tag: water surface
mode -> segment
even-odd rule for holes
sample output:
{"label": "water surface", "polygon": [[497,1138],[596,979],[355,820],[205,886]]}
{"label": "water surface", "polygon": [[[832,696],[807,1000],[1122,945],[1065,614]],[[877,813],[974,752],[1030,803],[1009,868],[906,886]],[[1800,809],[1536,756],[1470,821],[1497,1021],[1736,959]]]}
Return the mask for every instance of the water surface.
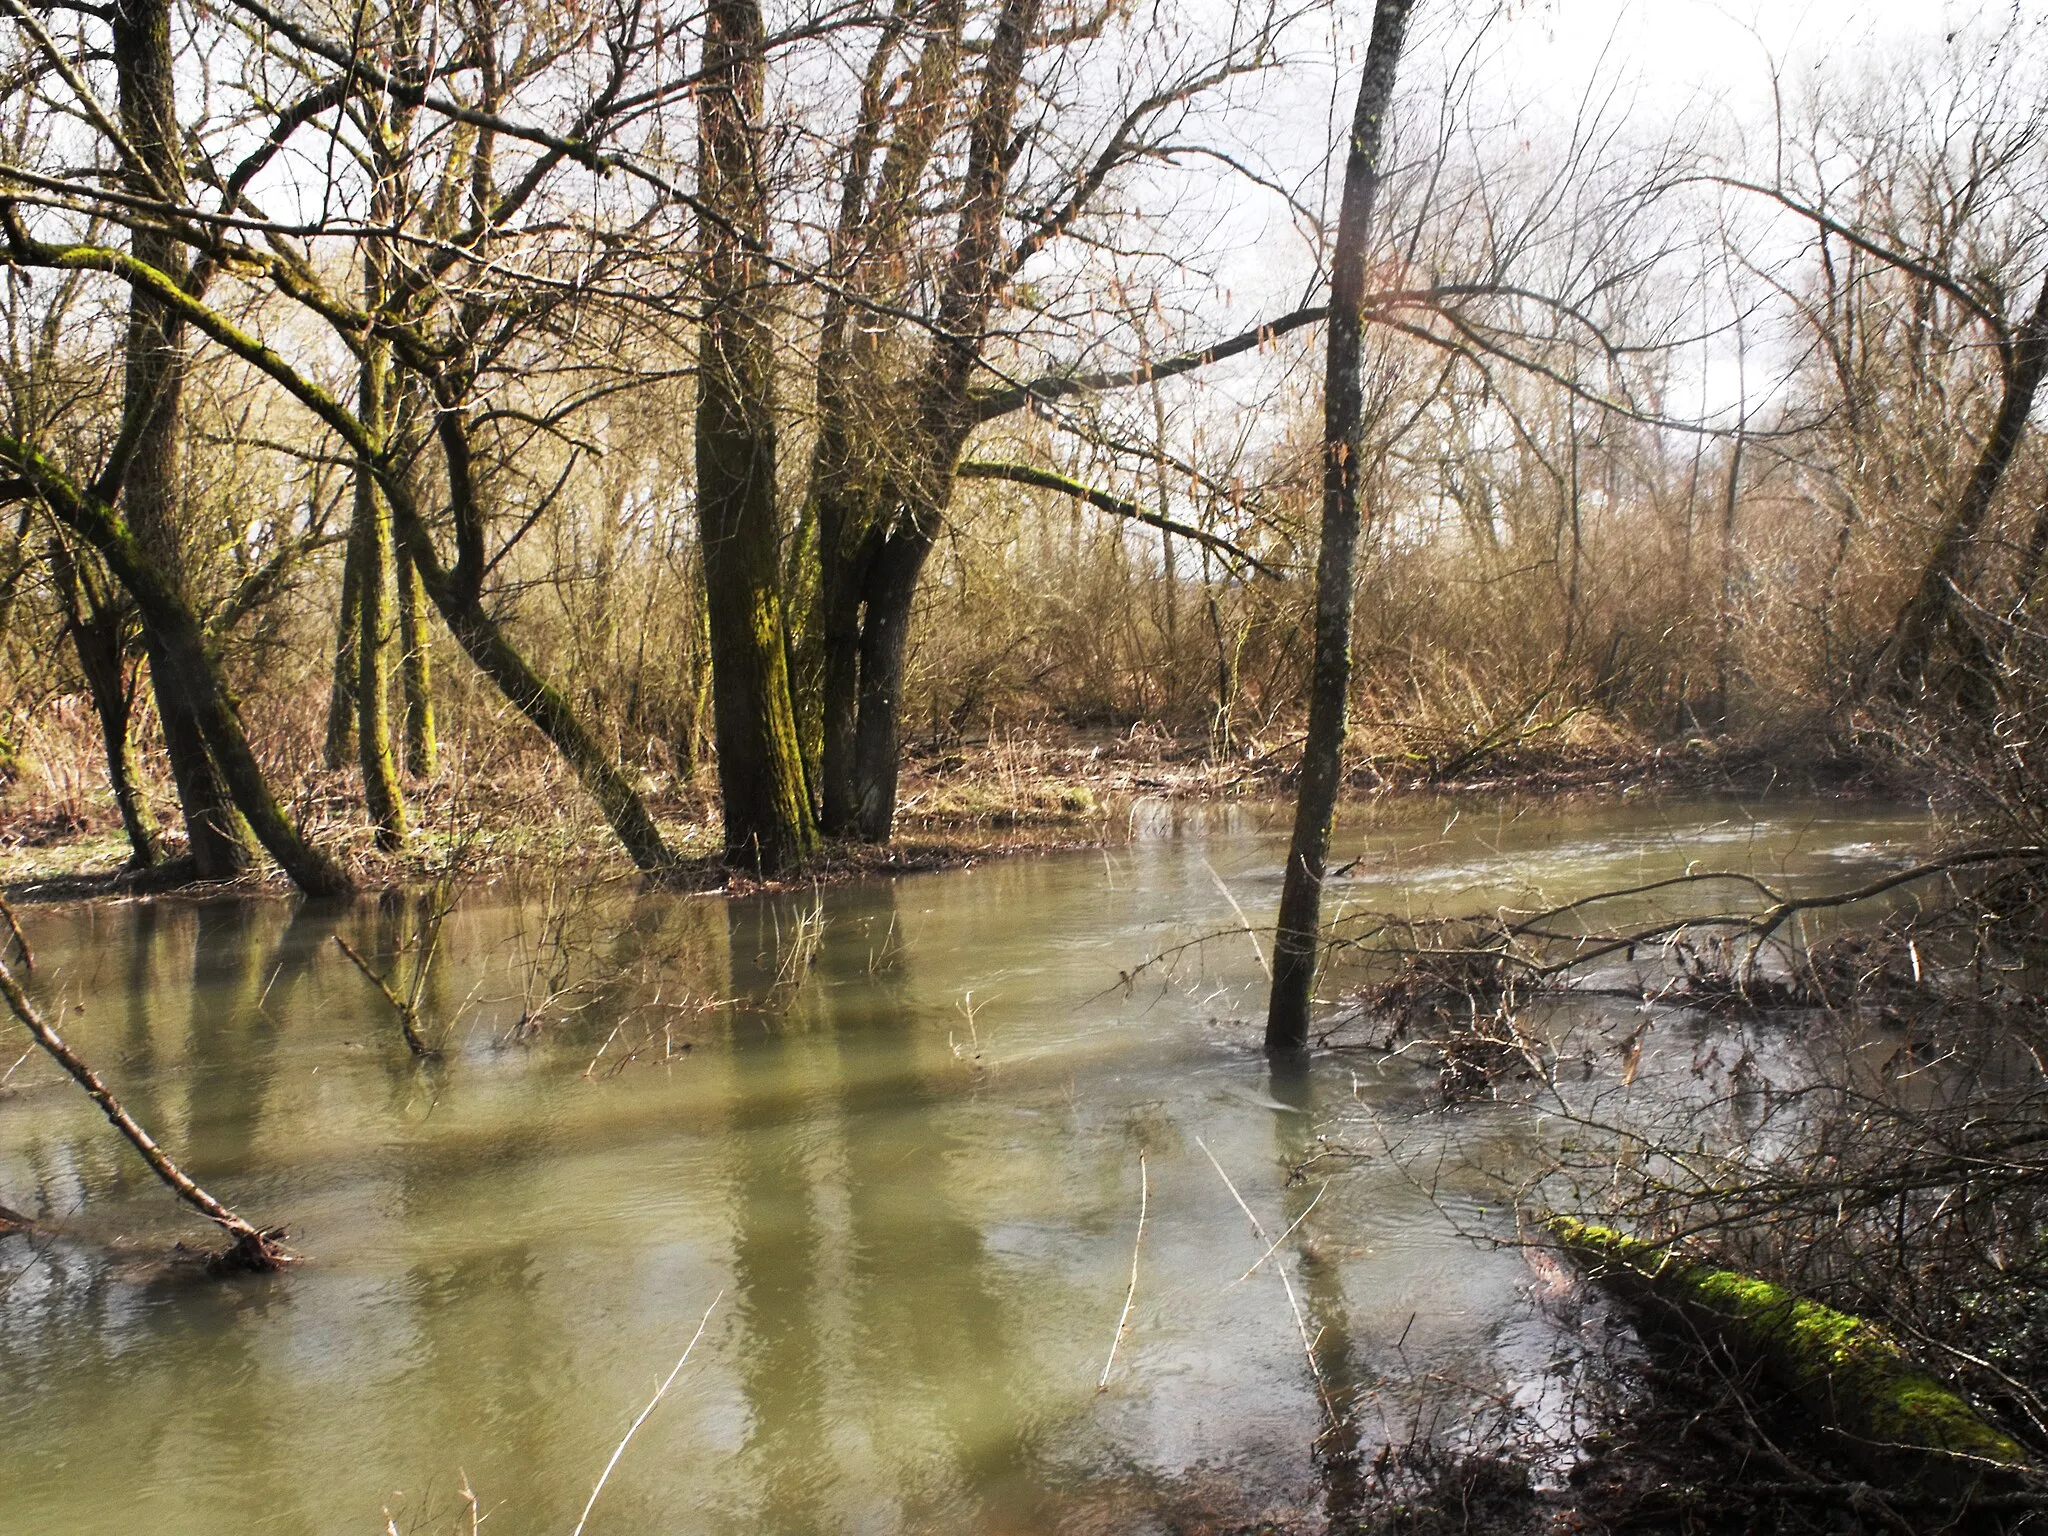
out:
{"label": "water surface", "polygon": [[[711,1309],[701,1342],[610,1478],[588,1531],[703,1533],[1133,1531],[1317,1516],[1325,1494],[1311,1446],[1321,1419],[1304,1330],[1330,1392],[1356,1391],[1367,1445],[1400,1415],[1388,1383],[1417,1374],[1537,1398],[1554,1342],[1519,1254],[1460,1234],[1497,1225],[1483,1191],[1369,1158],[1290,1181],[1299,1163],[1376,1112],[1408,1121],[1402,1143],[1511,1173],[1527,1129],[1511,1111],[1435,1109],[1418,1081],[1328,1058],[1276,1082],[1256,1052],[1262,959],[1233,925],[1271,921],[1286,826],[1272,813],[1139,807],[1123,846],[751,901],[636,893],[625,887],[468,890],[448,922],[421,1003],[448,1056],[415,1065],[389,1011],[330,940],[385,958],[422,920],[417,897],[322,914],[275,899],[29,909],[41,998],[134,1112],[205,1185],[257,1221],[287,1223],[307,1265],[285,1276],[212,1285],[166,1277],[165,1250],[207,1238],[40,1055],[16,1063],[0,1100],[0,1203],[49,1215],[57,1236],[0,1240],[0,1530],[9,1533],[466,1531],[468,1488],[497,1533],[570,1531],[613,1449]],[[1345,906],[1450,912],[1541,893],[1561,899],[1706,863],[1823,886],[1907,859],[1930,835],[1924,816],[1859,807],[1715,802],[1563,809],[1416,807],[1351,816],[1337,838]],[[1142,1199],[1137,1288],[1105,1387],[1099,1387],[1126,1298]]]}

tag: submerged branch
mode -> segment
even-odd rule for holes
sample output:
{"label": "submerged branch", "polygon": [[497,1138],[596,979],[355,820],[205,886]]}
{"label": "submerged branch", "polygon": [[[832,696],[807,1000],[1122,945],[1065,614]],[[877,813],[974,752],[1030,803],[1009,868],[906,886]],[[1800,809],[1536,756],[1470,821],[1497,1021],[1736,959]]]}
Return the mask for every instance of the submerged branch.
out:
{"label": "submerged branch", "polygon": [[406,1046],[416,1058],[427,1059],[439,1056],[440,1052],[427,1043],[421,1030],[416,1004],[419,991],[419,981],[431,956],[431,951],[422,957],[419,973],[408,995],[399,994],[384,976],[373,968],[366,959],[337,933],[332,936],[335,944],[365,977],[372,983],[398,1016]]}
{"label": "submerged branch", "polygon": [[275,1270],[294,1260],[277,1246],[285,1228],[258,1229],[195,1183],[127,1112],[93,1070],[64,1041],[37,1010],[5,963],[0,961],[0,994],[36,1041],[88,1095],[163,1183],[187,1204],[230,1234],[234,1241],[229,1248],[213,1256],[210,1267],[219,1272]]}
{"label": "submerged branch", "polygon": [[35,969],[35,958],[31,947],[12,908],[4,899],[0,899],[0,919],[4,919],[6,927],[19,952],[23,969],[32,973]]}

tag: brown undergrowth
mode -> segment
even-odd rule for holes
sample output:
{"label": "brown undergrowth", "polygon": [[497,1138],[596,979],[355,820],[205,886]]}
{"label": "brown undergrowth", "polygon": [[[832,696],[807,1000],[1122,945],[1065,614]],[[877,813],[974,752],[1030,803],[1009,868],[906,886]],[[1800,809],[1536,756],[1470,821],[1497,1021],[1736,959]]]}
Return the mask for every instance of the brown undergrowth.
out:
{"label": "brown undergrowth", "polygon": [[[958,866],[988,857],[1090,845],[1127,836],[1129,810],[1143,800],[1206,802],[1283,797],[1289,790],[1301,742],[1292,734],[1235,735],[1229,743],[1141,724],[1119,729],[1079,729],[1045,721],[976,738],[947,736],[912,744],[904,759],[895,839],[887,846],[837,843],[777,886]],[[1659,744],[1580,714],[1543,721],[1533,732],[1470,732],[1394,720],[1364,721],[1354,730],[1347,793],[1372,800],[1403,793],[1508,793],[1594,798],[1643,792],[1764,793],[1773,789],[1896,790],[1880,768],[1812,741],[1766,743],[1697,738]],[[458,861],[494,870],[574,868],[597,878],[630,878],[626,862],[561,761],[537,747],[448,741],[439,774],[407,785],[412,832],[403,851],[381,852],[362,814],[355,773],[279,765],[279,782],[293,785],[287,808],[315,844],[343,863],[365,889],[434,880]],[[0,789],[0,888],[19,901],[155,894],[187,884],[175,832],[166,835],[172,857],[156,869],[133,871],[113,803],[96,778],[92,741],[60,710],[12,781]],[[679,778],[665,763],[649,763],[641,785],[680,864],[669,880],[682,890],[758,890],[763,883],[726,869],[721,858],[714,772]],[[166,774],[151,773],[151,797],[166,829],[177,823]],[[261,870],[246,881],[252,889],[278,883]]]}

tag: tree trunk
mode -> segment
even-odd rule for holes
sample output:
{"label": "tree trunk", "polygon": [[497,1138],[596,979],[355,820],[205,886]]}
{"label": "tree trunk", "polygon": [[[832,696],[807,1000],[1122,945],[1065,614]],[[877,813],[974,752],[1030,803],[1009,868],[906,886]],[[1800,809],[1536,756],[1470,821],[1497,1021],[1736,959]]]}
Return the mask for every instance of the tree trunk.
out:
{"label": "tree trunk", "polygon": [[[406,836],[405,809],[392,747],[388,702],[389,615],[387,601],[391,548],[389,516],[371,464],[363,462],[356,467],[351,538],[359,558],[356,657],[357,738],[366,805],[380,849],[391,851],[403,846]],[[381,443],[389,427],[387,357],[383,344],[367,343],[361,367],[359,417]]]}
{"label": "tree trunk", "polygon": [[862,840],[885,843],[892,834],[900,756],[900,726],[903,676],[916,583],[930,545],[906,529],[891,538],[874,566],[859,643],[858,715],[855,742],[854,829]]}
{"label": "tree trunk", "polygon": [[495,619],[449,575],[428,564],[424,530],[413,515],[399,522],[427,591],[465,653],[519,711],[546,736],[569,763],[638,868],[652,874],[674,869],[675,862],[640,794],[595,736],[584,726],[567,699],[532,668]]}
{"label": "tree trunk", "polygon": [[[121,448],[127,455],[123,500],[131,528],[186,606],[184,561],[176,515],[179,475],[181,394],[185,367],[182,320],[162,301],[138,287],[131,288],[124,351],[124,389]],[[176,120],[169,0],[118,0],[110,12],[122,131],[141,161],[124,172],[130,193],[147,198],[177,201],[183,193],[182,149]],[[195,873],[204,879],[229,878],[247,869],[252,861],[246,826],[238,816],[200,724],[200,706],[181,683],[181,668],[146,611],[142,621],[159,712],[186,825]],[[176,280],[184,270],[181,249],[172,235],[140,224],[130,241],[134,256]]]}
{"label": "tree trunk", "polygon": [[1735,668],[1734,639],[1737,588],[1736,549],[1736,526],[1746,445],[1746,409],[1731,452],[1723,503],[1718,546],[1719,576],[1714,649],[1715,687],[1703,720],[1717,734],[1725,734],[1729,728],[1731,681]]}
{"label": "tree trunk", "polygon": [[336,626],[332,673],[324,739],[323,765],[331,771],[339,771],[356,756],[357,637],[360,629],[361,548],[351,529],[344,559],[339,615]]}
{"label": "tree trunk", "polygon": [[858,758],[862,634],[857,596],[827,590],[821,600],[825,609],[821,695],[822,735],[821,766],[821,822],[824,833],[840,838],[855,833],[857,820],[856,765]]}
{"label": "tree trunk", "polygon": [[25,503],[21,508],[6,542],[4,554],[0,554],[0,651],[4,651],[12,633],[21,585],[29,567],[29,559],[26,542],[34,506]]}
{"label": "tree trunk", "polygon": [[557,748],[595,801],[637,868],[656,875],[673,869],[676,862],[636,787],[576,714],[566,697],[532,667],[482,601],[485,519],[476,488],[470,449],[459,406],[449,401],[436,403],[436,430],[447,469],[458,552],[453,568],[443,564],[404,475],[386,472],[379,476],[400,539],[425,591],[462,650],[514,707]]}
{"label": "tree trunk", "polygon": [[698,87],[701,195],[712,214],[700,221],[706,300],[700,343],[695,440],[700,521],[711,645],[714,717],[727,859],[764,872],[782,871],[813,851],[816,833],[806,790],[788,668],[779,574],[772,380],[774,340],[765,266],[741,240],[765,243],[768,221],[760,138],[765,32],[756,0],[714,0],[707,11],[703,84]]}
{"label": "tree trunk", "polygon": [[89,573],[81,573],[62,536],[52,539],[49,551],[54,582],[63,610],[64,624],[73,642],[81,672],[102,727],[110,783],[131,849],[129,869],[153,868],[162,858],[158,828],[140,786],[130,729],[131,705],[126,676],[126,615],[118,603],[99,591]]}
{"label": "tree trunk", "polygon": [[2023,436],[2048,360],[2048,279],[2044,281],[2036,306],[2020,325],[2003,357],[2004,387],[2000,409],[1952,519],[1944,529],[1896,623],[1876,681],[1880,687],[1908,693],[1923,681],[1937,641],[1960,623],[1955,587],[1966,576],[1966,565],[1998,489]]}
{"label": "tree trunk", "polygon": [[[846,485],[844,466],[813,469],[818,488],[820,577],[817,596],[821,612],[821,825],[828,836],[843,837],[855,834],[858,826],[858,736],[863,644],[862,612],[863,594],[880,540],[874,508]],[[842,434],[822,433],[817,458],[827,453],[825,438]]]}
{"label": "tree trunk", "polygon": [[1332,271],[1326,379],[1322,532],[1317,574],[1314,654],[1307,737],[1300,770],[1295,821],[1281,897],[1265,1045],[1270,1054],[1304,1051],[1319,953],[1320,908],[1332,820],[1340,784],[1349,676],[1353,562],[1361,521],[1358,492],[1363,473],[1363,300],[1373,213],[1381,180],[1381,150],[1412,0],[1378,0],[1352,125]]}
{"label": "tree trunk", "polygon": [[968,389],[984,350],[1004,257],[1003,220],[1009,207],[1008,180],[1020,150],[1015,122],[1021,85],[1043,6],[1041,0],[1006,0],[984,54],[981,81],[970,120],[959,219],[937,308],[932,349],[916,388],[914,409],[900,427],[890,495],[880,503],[872,553],[864,562],[854,789],[855,829],[864,840],[886,841],[892,831],[897,782],[904,662],[917,584],[949,503],[961,454],[980,417]]}
{"label": "tree trunk", "polygon": [[403,544],[396,549],[396,568],[404,710],[404,746],[406,771],[418,779],[432,778],[438,769],[438,737],[433,698],[432,663],[424,611],[425,597],[418,571]]}

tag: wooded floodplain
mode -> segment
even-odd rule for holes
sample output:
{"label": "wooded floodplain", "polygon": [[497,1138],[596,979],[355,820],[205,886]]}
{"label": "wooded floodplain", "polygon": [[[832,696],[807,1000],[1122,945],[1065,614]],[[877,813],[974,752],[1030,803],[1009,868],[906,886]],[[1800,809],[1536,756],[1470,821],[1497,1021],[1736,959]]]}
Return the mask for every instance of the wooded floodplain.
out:
{"label": "wooded floodplain", "polygon": [[[1018,732],[1155,730],[1214,762],[1291,772],[1308,699],[1324,472],[1321,375],[1360,16],[1319,4],[577,4],[5,3],[0,211],[6,273],[0,613],[9,809],[24,839],[121,828],[129,867],[216,880],[270,860],[307,893],[345,892],[452,826],[552,822],[578,796],[568,841],[663,874],[705,824],[734,869],[788,873],[830,842],[891,839],[905,754]],[[1508,17],[1421,12],[1413,23],[1339,331],[1355,328],[1357,537],[1344,773],[1368,783],[1460,779],[1542,746],[1618,754],[1739,741],[1793,767],[1938,747],[1993,781],[2031,753],[2033,607],[2048,545],[2048,462],[2028,424],[2048,354],[2041,20],[1987,11],[1934,48],[1844,58],[1649,107],[1598,59],[1566,97],[1515,80]]]}
{"label": "wooded floodplain", "polygon": [[[459,1501],[382,1504],[386,1530],[479,1529],[471,1454],[552,1530],[597,1423],[611,1452],[576,1522],[705,1516],[707,1530],[1744,1531],[2034,1531],[2048,1515],[2048,790],[2048,11],[1985,2],[1826,39],[1621,2],[1604,45],[1575,8],[1401,0],[0,0],[0,896],[0,998],[31,1039],[0,1078],[7,1142],[0,1359],[38,1423],[0,1475],[82,1531],[128,1475],[174,1530],[225,1528],[215,1453],[245,1487],[367,1502],[437,1458]],[[256,1396],[267,1464],[224,1412],[165,1473],[151,1447],[76,1448],[210,1394]],[[131,1153],[225,1249],[129,1237]],[[701,1344],[691,1456],[626,1454]],[[307,1445],[239,1351],[322,1405],[367,1394]],[[967,872],[997,827],[1076,856]],[[125,1142],[120,1171],[93,1163],[74,1089]],[[649,1401],[647,1337],[702,1317]],[[201,1292],[291,1302],[190,1327]]]}

